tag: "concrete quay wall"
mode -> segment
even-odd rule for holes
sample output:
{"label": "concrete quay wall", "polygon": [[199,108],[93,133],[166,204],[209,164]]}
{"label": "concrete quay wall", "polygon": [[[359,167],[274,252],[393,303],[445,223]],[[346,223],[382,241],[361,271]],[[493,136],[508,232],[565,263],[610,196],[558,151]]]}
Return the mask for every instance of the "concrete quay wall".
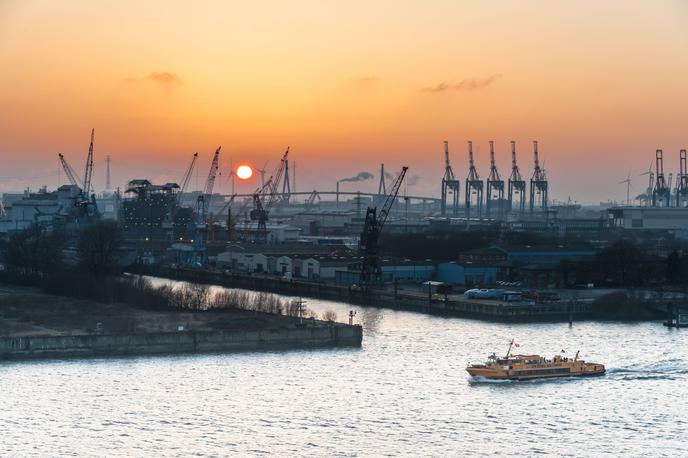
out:
{"label": "concrete quay wall", "polygon": [[360,347],[362,342],[362,327],[336,324],[331,326],[314,326],[260,330],[233,331],[191,332],[186,331],[178,332],[114,335],[27,336],[0,338],[0,360],[23,359],[59,358],[190,353],[237,352],[245,351],[282,350],[322,347]]}

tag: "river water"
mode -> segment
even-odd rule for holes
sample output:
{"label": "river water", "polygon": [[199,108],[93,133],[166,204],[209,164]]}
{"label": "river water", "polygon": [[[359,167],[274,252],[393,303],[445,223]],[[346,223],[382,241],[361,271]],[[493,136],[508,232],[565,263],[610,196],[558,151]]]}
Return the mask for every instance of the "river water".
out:
{"label": "river water", "polygon": [[[688,456],[688,329],[669,330],[657,322],[633,324],[617,323],[498,324],[309,300],[308,308],[320,312],[333,309],[343,322],[350,308],[357,311],[356,319],[365,329],[362,349],[330,349],[277,352],[0,363],[0,456],[261,456],[482,456],[486,455],[627,456]],[[607,364],[608,374],[602,377],[515,382],[471,381],[464,370],[467,363],[483,360],[490,352],[504,353],[512,337],[521,344],[519,351],[552,355],[564,349],[571,355],[579,348],[584,359]]]}

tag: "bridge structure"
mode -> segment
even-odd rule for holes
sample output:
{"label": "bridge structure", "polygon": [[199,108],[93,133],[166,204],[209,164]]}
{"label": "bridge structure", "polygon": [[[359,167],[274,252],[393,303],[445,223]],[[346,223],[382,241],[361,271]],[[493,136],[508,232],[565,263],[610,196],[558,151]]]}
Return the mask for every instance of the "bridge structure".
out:
{"label": "bridge structure", "polygon": [[[337,196],[346,195],[344,196],[361,197],[370,197],[374,199],[379,197],[379,194],[374,192],[350,191],[319,191],[304,192],[291,192],[289,196],[300,196],[309,197],[313,195],[314,193],[322,197],[326,196],[330,196],[334,197],[333,202],[335,202]],[[428,204],[441,204],[441,199],[437,197],[421,196],[415,196],[410,195],[406,196],[398,196],[401,198]],[[238,193],[234,196],[237,198],[252,198],[254,193],[248,193],[242,194]],[[226,199],[231,198],[233,195],[221,195]]]}

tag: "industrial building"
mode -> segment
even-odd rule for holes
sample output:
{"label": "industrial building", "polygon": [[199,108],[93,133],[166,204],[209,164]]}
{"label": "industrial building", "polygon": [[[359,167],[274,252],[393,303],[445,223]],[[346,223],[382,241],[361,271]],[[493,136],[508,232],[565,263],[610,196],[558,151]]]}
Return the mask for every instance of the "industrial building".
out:
{"label": "industrial building", "polygon": [[688,238],[688,208],[682,207],[655,207],[647,206],[623,207],[608,208],[608,218],[610,227],[634,231],[643,230],[663,230],[670,231],[680,238]]}
{"label": "industrial building", "polygon": [[62,185],[55,191],[49,192],[44,188],[34,194],[28,191],[19,198],[13,196],[4,203],[5,216],[0,219],[0,233],[12,233],[25,229],[33,224],[41,224],[51,229],[57,227],[67,230],[75,230],[81,225],[86,224],[97,215],[83,215],[81,206],[83,195],[79,187],[72,185]]}

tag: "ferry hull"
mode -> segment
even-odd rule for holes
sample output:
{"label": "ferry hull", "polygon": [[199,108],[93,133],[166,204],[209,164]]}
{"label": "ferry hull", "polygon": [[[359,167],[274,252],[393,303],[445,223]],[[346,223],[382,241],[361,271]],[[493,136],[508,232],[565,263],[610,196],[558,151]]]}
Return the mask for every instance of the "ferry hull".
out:
{"label": "ferry hull", "polygon": [[606,371],[604,365],[596,363],[574,363],[570,365],[565,364],[561,365],[552,365],[529,367],[519,366],[513,367],[515,368],[496,365],[484,366],[486,365],[476,365],[467,367],[467,371],[471,376],[497,380],[525,380],[550,378],[599,376],[604,375]]}

